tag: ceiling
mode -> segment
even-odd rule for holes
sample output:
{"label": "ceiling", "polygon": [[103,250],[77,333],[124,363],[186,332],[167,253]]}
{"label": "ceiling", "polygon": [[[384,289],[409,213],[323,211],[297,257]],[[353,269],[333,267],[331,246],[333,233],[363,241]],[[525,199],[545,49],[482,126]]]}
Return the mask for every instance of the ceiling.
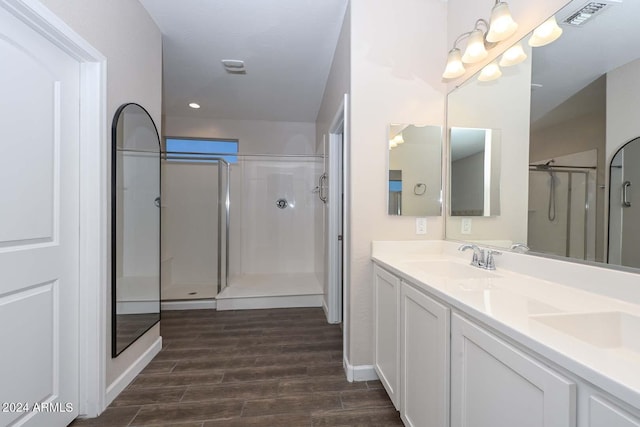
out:
{"label": "ceiling", "polygon": [[[637,42],[640,38],[640,26],[636,23],[640,15],[640,0],[602,0],[611,5],[581,27],[561,26],[564,32],[558,40],[546,46],[533,49],[532,83],[543,86],[532,91],[531,108],[531,116],[532,128],[538,128],[553,124],[559,120],[558,115],[566,119],[567,107],[560,111],[556,108],[577,94],[576,103],[581,104],[580,108],[571,108],[574,116],[592,111],[603,110],[603,85],[600,84],[587,88],[594,81],[609,71],[634,60],[640,56]],[[575,0],[555,15],[559,23],[586,4],[588,0]]]}
{"label": "ceiling", "polygon": [[[257,120],[303,122],[315,122],[321,102],[347,4],[347,0],[154,0],[140,0],[163,33],[163,113],[169,115],[244,120]],[[246,74],[231,74],[226,72],[221,63],[222,59],[237,59],[245,62]],[[187,107],[191,101],[202,105],[197,111]]]}

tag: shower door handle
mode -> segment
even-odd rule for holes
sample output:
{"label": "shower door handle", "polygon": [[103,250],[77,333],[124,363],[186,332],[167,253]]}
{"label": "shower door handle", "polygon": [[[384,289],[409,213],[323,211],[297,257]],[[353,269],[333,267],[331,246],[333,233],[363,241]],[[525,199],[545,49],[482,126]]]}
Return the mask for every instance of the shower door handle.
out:
{"label": "shower door handle", "polygon": [[327,201],[327,197],[325,193],[325,185],[327,178],[327,173],[325,172],[320,176],[319,181],[319,197],[322,202],[326,203]]}
{"label": "shower door handle", "polygon": [[628,194],[628,189],[631,185],[631,181],[625,181],[622,186],[622,203],[623,207],[631,207],[631,202],[629,201]]}

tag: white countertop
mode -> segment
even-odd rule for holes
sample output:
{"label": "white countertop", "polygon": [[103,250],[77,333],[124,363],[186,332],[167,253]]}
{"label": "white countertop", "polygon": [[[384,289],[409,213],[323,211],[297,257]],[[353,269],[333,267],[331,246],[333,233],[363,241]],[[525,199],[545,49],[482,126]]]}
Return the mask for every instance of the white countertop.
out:
{"label": "white countertop", "polygon": [[[457,252],[458,242],[440,241],[409,241],[405,242],[373,242],[372,257],[376,263],[445,302],[459,311],[465,313],[640,410],[640,275],[597,267],[512,253],[505,253],[496,258],[496,270],[491,272],[470,266],[471,252]],[[578,316],[564,316],[568,314],[582,314]],[[610,333],[618,329],[622,334]]]}

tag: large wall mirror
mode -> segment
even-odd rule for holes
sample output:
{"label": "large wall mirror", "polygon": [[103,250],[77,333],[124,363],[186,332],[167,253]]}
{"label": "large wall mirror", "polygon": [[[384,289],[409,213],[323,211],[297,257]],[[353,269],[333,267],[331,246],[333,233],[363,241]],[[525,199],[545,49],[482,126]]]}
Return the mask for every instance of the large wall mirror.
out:
{"label": "large wall mirror", "polygon": [[442,127],[434,126],[410,124],[390,124],[388,137],[389,141],[388,176],[388,215],[418,216],[441,216],[442,196],[441,185]]}
{"label": "large wall mirror", "polygon": [[158,132],[152,119],[146,110],[137,104],[125,104],[116,111],[112,127],[112,354],[114,358],[160,320],[160,144]]}
{"label": "large wall mirror", "polygon": [[[636,118],[640,107],[640,49],[631,41],[640,39],[640,28],[635,21],[640,14],[640,2],[604,2],[599,10],[581,14],[585,1],[572,1],[554,15],[563,32],[557,40],[539,47],[529,46],[530,34],[519,41],[527,57],[522,63],[502,68],[502,77],[492,81],[479,81],[475,75],[448,95],[448,128],[492,129],[501,131],[500,211],[498,215],[480,218],[468,213],[447,216],[446,233],[448,239],[475,241],[489,245],[508,247],[516,243],[525,243],[530,249],[530,253],[569,258],[577,261],[598,262],[640,268],[640,261],[623,261],[634,257],[624,252],[640,252],[620,239],[620,235],[629,236],[629,241],[640,242],[640,227],[628,219],[633,212],[622,207],[625,187],[628,198],[632,196],[630,171],[634,168],[627,166],[627,177],[622,175],[622,157],[614,159],[616,152],[628,142],[640,136],[640,121]],[[450,184],[450,210],[455,211],[453,202],[459,191]]]}

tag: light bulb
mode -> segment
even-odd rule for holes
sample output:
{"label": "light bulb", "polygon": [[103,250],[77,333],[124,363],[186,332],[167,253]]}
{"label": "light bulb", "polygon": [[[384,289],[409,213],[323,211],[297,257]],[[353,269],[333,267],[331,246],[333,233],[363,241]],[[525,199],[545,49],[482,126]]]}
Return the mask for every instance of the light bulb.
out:
{"label": "light bulb", "polygon": [[402,133],[400,133],[393,138],[393,142],[394,142],[398,145],[403,143],[405,142],[403,138]]}
{"label": "light bulb", "polygon": [[478,77],[479,81],[485,82],[494,80],[500,77],[502,73],[498,64],[494,61],[489,64],[483,68]]}
{"label": "light bulb", "polygon": [[528,58],[520,42],[516,44],[503,53],[499,65],[503,67],[516,65],[522,62]]}
{"label": "light bulb", "polygon": [[458,48],[453,48],[449,53],[446,67],[442,77],[446,79],[453,79],[461,76],[465,73],[465,69],[461,59],[461,52]]}
{"label": "light bulb", "polygon": [[493,7],[490,20],[489,30],[486,38],[488,42],[499,42],[508,38],[516,32],[518,25],[513,19],[509,10],[507,2],[499,2]]}
{"label": "light bulb", "polygon": [[472,31],[469,37],[469,40],[463,56],[462,57],[462,62],[471,64],[481,61],[487,57],[488,53],[486,50],[484,42],[484,36],[481,30],[477,29]]}
{"label": "light bulb", "polygon": [[557,24],[555,16],[552,16],[542,24],[534,30],[533,34],[529,40],[528,44],[533,47],[539,47],[544,46],[551,43],[556,40],[560,37],[563,31]]}

